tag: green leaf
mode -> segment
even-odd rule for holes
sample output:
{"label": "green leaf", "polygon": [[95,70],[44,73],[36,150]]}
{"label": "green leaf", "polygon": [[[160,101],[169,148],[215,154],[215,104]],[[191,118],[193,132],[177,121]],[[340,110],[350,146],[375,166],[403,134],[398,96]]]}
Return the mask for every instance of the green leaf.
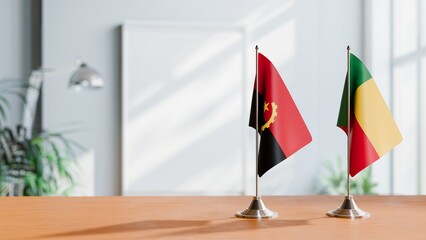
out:
{"label": "green leaf", "polygon": [[7,118],[5,111],[3,107],[3,106],[0,105],[0,112],[1,118],[2,120],[6,120]]}
{"label": "green leaf", "polygon": [[27,190],[30,190],[29,195],[34,195],[38,192],[37,189],[37,182],[36,184],[37,177],[35,175],[31,173],[27,173],[25,176],[25,183],[27,188],[30,188]]}

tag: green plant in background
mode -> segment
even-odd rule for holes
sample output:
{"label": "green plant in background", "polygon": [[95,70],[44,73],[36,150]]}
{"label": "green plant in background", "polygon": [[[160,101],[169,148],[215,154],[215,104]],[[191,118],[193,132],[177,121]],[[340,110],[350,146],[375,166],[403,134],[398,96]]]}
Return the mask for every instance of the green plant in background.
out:
{"label": "green plant in background", "polygon": [[[344,165],[342,160],[339,156],[335,161],[327,161],[324,165],[325,174],[319,177],[322,185],[320,193],[327,194],[338,195],[342,195],[346,194],[346,189],[347,173],[346,164]],[[350,180],[351,193],[357,195],[361,195],[376,194],[375,189],[378,185],[372,178],[372,170],[371,165]]]}
{"label": "green plant in background", "polygon": [[71,130],[58,132],[44,131],[35,134],[29,138],[27,132],[33,129],[26,129],[18,124],[16,131],[4,126],[4,121],[7,117],[7,111],[10,107],[9,96],[14,96],[20,98],[25,104],[26,98],[23,92],[32,86],[28,84],[14,80],[0,81],[0,195],[5,196],[30,196],[53,195],[67,195],[73,189],[75,182],[73,170],[76,166],[74,148],[83,148],[78,144],[63,135]]}
{"label": "green plant in background", "polygon": [[78,144],[69,139],[64,137],[62,133],[44,131],[31,138],[26,138],[25,135],[26,130],[22,126],[18,126],[15,133],[10,128],[3,128],[0,133],[0,156],[2,187],[2,195],[19,195],[30,196],[53,195],[66,195],[73,187],[75,182],[73,176],[72,170],[75,164],[75,155],[72,148],[77,147],[81,148]]}

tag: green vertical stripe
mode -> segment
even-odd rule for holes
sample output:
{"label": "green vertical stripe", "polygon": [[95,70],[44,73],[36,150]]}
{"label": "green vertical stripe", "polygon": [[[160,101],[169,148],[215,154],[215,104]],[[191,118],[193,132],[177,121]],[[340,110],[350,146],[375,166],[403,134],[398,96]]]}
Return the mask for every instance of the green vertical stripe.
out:
{"label": "green vertical stripe", "polygon": [[[371,74],[366,67],[358,57],[351,53],[350,56],[350,72],[351,94],[351,112],[353,112],[353,99],[356,89],[365,82],[372,78]],[[346,78],[342,97],[338,119],[337,126],[342,127],[347,127],[348,118],[347,109],[347,102],[348,98],[347,87],[347,75]]]}
{"label": "green vertical stripe", "polygon": [[347,127],[348,120],[347,115],[347,103],[348,99],[347,92],[347,76],[346,74],[346,78],[343,91],[339,113],[337,124],[338,127]]}
{"label": "green vertical stripe", "polygon": [[351,81],[353,81],[355,85],[353,93],[361,84],[362,84],[372,78],[371,74],[370,73],[367,68],[358,57],[351,53],[350,56],[350,63],[351,69],[350,67],[351,75]]}

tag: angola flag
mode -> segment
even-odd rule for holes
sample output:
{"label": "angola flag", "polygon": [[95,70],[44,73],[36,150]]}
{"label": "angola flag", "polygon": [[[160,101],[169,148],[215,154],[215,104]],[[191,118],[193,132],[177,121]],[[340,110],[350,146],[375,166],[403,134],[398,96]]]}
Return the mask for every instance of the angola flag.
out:
{"label": "angola flag", "polygon": [[312,138],[309,131],[288,90],[278,72],[272,63],[266,57],[259,53],[258,56],[258,82],[259,90],[254,86],[249,124],[250,127],[256,128],[256,93],[258,96],[259,111],[258,115],[259,127],[258,131],[261,137],[259,149],[258,172],[259,176],[261,176],[274,166],[290,156],[307,144],[311,142]]}
{"label": "angola flag", "polygon": [[351,109],[350,120],[350,134],[348,134],[348,93],[347,89],[348,79],[346,78],[338,119],[337,126],[341,128],[349,135],[350,157],[350,175],[354,176],[358,173],[381,157],[402,141],[402,137],[398,128],[376,84],[370,73],[364,64],[354,55],[350,53],[350,87],[351,91],[350,96]]}

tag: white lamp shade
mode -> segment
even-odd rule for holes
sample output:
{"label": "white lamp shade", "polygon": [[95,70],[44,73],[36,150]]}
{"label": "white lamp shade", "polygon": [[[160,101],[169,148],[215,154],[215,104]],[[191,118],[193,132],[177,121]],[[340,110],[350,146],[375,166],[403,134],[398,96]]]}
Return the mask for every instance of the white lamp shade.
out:
{"label": "white lamp shade", "polygon": [[104,85],[104,81],[102,77],[93,69],[89,67],[85,64],[84,63],[79,66],[79,67],[71,76],[69,84],[71,88],[76,88],[99,89],[103,87]]}

